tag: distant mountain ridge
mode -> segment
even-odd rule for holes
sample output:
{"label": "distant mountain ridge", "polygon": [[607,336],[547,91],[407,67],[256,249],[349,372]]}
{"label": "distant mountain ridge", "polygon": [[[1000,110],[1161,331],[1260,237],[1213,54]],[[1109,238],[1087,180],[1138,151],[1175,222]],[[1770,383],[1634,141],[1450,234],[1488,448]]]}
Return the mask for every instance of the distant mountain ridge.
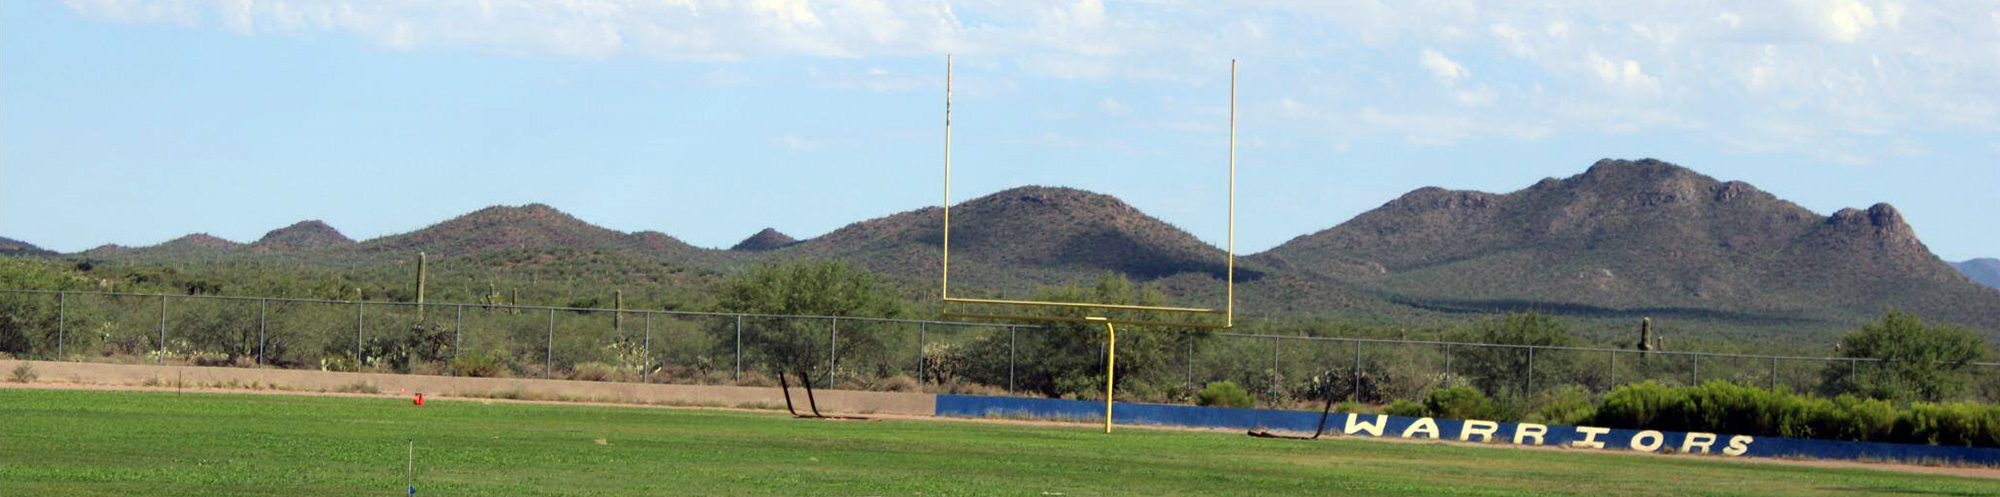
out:
{"label": "distant mountain ridge", "polygon": [[[1758,322],[1762,326],[1823,328],[1868,319],[1886,309],[1906,310],[2000,334],[2000,291],[1975,285],[1929,251],[1894,207],[1884,204],[1820,215],[1742,182],[1722,181],[1671,163],[1650,160],[1601,160],[1579,175],[1544,180],[1507,194],[1420,188],[1337,225],[1237,260],[1239,312],[1290,315],[1482,313],[1527,309],[1622,316],[1668,314]],[[420,250],[448,258],[503,253],[579,253],[722,272],[749,263],[810,259],[842,259],[916,287],[936,287],[942,255],[942,209],[927,207],[859,222],[801,241],[767,228],[727,250],[697,248],[660,232],[625,233],[593,225],[544,204],[487,207],[416,231],[355,242],[322,223],[304,222],[273,231],[249,247],[201,234],[146,248],[103,247],[85,253],[100,258],[168,259],[192,256],[247,257],[280,252],[305,260],[394,261]],[[1208,303],[1219,298],[1224,252],[1111,196],[1071,188],[1025,186],[975,198],[953,206],[951,251],[953,292],[1021,293],[1043,285],[1084,282],[1108,271],[1158,283],[1179,301]]]}
{"label": "distant mountain ridge", "polygon": [[771,228],[765,228],[733,246],[728,249],[732,251],[763,252],[782,248],[797,243],[797,239]]}
{"label": "distant mountain ridge", "polygon": [[1966,309],[2000,310],[2000,296],[1968,285],[1921,243],[1893,207],[1881,203],[1866,210],[1846,209],[1824,218],[1742,182],[1723,182],[1666,162],[1604,160],[1570,179],[1548,179],[1514,193],[1498,194],[1430,188],[1418,190],[1328,230],[1297,238],[1258,256],[1271,264],[1362,284],[1399,298],[1477,308],[1488,303],[1537,302],[1605,308],[1690,308],[1742,313],[1803,315],[1870,314],[1885,308],[1928,310],[2000,328],[2000,319]]}
{"label": "distant mountain ridge", "polygon": [[1953,263],[1954,267],[1971,280],[1991,288],[2000,289],[2000,259],[1988,258],[1980,258],[1961,262]]}
{"label": "distant mountain ridge", "polygon": [[[1165,222],[1152,217],[1111,196],[1069,188],[1030,186],[1009,189],[963,202],[953,208],[952,261],[953,281],[971,288],[1022,291],[1038,286],[1083,280],[1108,271],[1122,273],[1144,281],[1188,274],[1220,280],[1227,259],[1222,251]],[[772,253],[778,257],[852,260],[874,271],[928,280],[941,276],[943,211],[933,206],[852,224]],[[1238,269],[1239,281],[1260,278],[1261,272],[1248,267]]]}
{"label": "distant mountain ridge", "polygon": [[47,256],[58,255],[56,252],[44,249],[29,243],[4,237],[0,237],[0,256]]}
{"label": "distant mountain ridge", "polygon": [[249,246],[254,249],[268,251],[283,251],[345,246],[356,242],[320,220],[308,220],[271,231]]}

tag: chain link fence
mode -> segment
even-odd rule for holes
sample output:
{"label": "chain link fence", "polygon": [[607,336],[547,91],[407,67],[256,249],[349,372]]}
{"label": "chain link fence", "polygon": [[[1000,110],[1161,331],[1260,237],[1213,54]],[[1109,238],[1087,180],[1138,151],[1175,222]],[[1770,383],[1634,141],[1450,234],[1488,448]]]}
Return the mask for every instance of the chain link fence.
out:
{"label": "chain link fence", "polygon": [[[248,367],[634,382],[771,385],[778,364],[766,345],[777,339],[809,344],[806,364],[816,381],[846,389],[1100,396],[1104,370],[1103,337],[1028,325],[832,316],[791,316],[514,305],[345,301],[275,298],[0,289],[0,348],[21,359]],[[1157,331],[1174,335],[1120,341],[1120,392],[1138,401],[1185,402],[1209,382],[1233,381],[1270,406],[1333,399],[1372,403],[1421,398],[1435,388],[1466,384],[1496,396],[1530,398],[1559,388],[1604,393],[1618,385],[1646,381],[1685,386],[1714,379],[1837,396],[1828,380],[1835,372],[1858,373],[1881,364],[1871,359],[1485,344],[1432,341]],[[2000,363],[1974,363],[1969,399],[2000,401]]]}

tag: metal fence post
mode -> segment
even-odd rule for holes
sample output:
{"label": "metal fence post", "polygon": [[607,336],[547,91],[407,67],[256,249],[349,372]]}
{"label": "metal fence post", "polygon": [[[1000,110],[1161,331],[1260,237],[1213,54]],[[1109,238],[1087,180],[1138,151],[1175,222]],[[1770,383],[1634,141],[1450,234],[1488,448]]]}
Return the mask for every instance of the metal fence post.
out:
{"label": "metal fence post", "polygon": [[1771,373],[1770,388],[1775,391],[1779,382],[1779,359],[1776,357],[1771,357]]}
{"label": "metal fence post", "polygon": [[1609,373],[1610,381],[1607,386],[1607,390],[1616,386],[1617,384],[1617,353],[1614,349],[1613,351],[1608,351],[1609,359]]}
{"label": "metal fence post", "polygon": [[741,380],[743,365],[742,357],[743,353],[742,337],[743,331],[743,316],[739,314],[735,318],[735,371],[734,378],[737,382]]}
{"label": "metal fence post", "polygon": [[1354,372],[1352,379],[1353,394],[1350,400],[1359,401],[1361,393],[1361,349],[1363,342],[1356,341],[1354,344]]}
{"label": "metal fence post", "polygon": [[1016,361],[1018,338],[1018,328],[1013,327],[1009,327],[1010,333],[1010,342],[1008,380],[1008,391],[1010,394],[1016,391]]}
{"label": "metal fence post", "polygon": [[829,363],[827,383],[830,387],[836,380],[837,357],[838,318],[834,316],[831,320],[831,327],[829,353]]}
{"label": "metal fence post", "polygon": [[1187,337],[1186,374],[1186,387],[1188,395],[1191,397],[1195,394],[1192,378],[1194,359],[1194,338],[1191,333]]}
{"label": "metal fence post", "polygon": [[644,359],[644,363],[642,366],[642,383],[650,383],[650,371],[652,368],[652,357],[650,354],[651,320],[652,312],[642,313],[643,319],[644,338],[642,346],[642,355]]}
{"label": "metal fence post", "polygon": [[1271,385],[1270,390],[1272,398],[1275,402],[1279,397],[1279,382],[1280,384],[1279,373],[1280,368],[1279,355],[1280,343],[1278,339],[1274,337],[1272,341],[1273,346],[1272,351],[1272,360]]}
{"label": "metal fence post", "polygon": [[357,318],[355,347],[356,371],[359,372],[363,361],[363,339],[365,315],[365,302],[361,301],[357,301]]}
{"label": "metal fence post", "polygon": [[552,307],[549,309],[547,331],[547,340],[545,348],[545,365],[544,378],[548,379],[552,378],[553,337],[553,331],[556,313],[556,309]]}
{"label": "metal fence post", "polygon": [[453,358],[457,359],[462,348],[463,312],[463,304],[455,305],[454,339],[453,352]]}
{"label": "metal fence post", "polygon": [[927,375],[925,370],[926,360],[924,353],[924,348],[927,336],[927,323],[919,323],[919,338],[917,346],[917,364],[918,380],[920,384],[927,380]]}
{"label": "metal fence post", "polygon": [[1443,346],[1444,362],[1444,376],[1449,377],[1452,373],[1452,360],[1453,356],[1452,351],[1452,346],[1448,344]]}
{"label": "metal fence post", "polygon": [[58,329],[58,352],[55,360],[62,361],[65,354],[64,345],[64,341],[66,322],[66,308],[67,292],[58,293],[59,298]]}
{"label": "metal fence post", "polygon": [[158,348],[157,352],[156,363],[163,364],[165,355],[165,345],[167,326],[167,295],[163,292],[160,296],[160,312]]}
{"label": "metal fence post", "polygon": [[1847,360],[1850,366],[1850,374],[1848,383],[1850,386],[1859,384],[1860,379],[1859,374],[1859,363],[1858,359],[1851,359]]}
{"label": "metal fence post", "polygon": [[267,339],[267,306],[268,300],[260,298],[258,301],[259,305],[259,333],[257,359],[257,365],[261,366],[263,363]]}
{"label": "metal fence post", "polygon": [[1524,383],[1523,397],[1532,395],[1532,384],[1534,369],[1534,354],[1535,348],[1530,347],[1526,349],[1527,351],[1527,359]]}
{"label": "metal fence post", "polygon": [[1699,365],[1700,355],[1690,355],[1692,364],[1691,373],[1693,382],[1692,382],[1691,386],[1700,386]]}

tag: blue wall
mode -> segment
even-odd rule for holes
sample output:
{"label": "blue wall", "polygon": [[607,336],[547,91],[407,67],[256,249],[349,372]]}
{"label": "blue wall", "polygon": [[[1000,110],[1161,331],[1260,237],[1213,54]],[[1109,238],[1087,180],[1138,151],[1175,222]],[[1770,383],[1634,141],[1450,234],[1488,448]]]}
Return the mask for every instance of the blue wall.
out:
{"label": "blue wall", "polygon": [[[1757,437],[1747,442],[1743,457],[1803,457],[1840,460],[1943,461],[2000,466],[2000,449],[1763,437]],[[1322,418],[1319,412],[1261,409],[1225,408],[1119,402],[1114,406],[1114,422],[1121,424],[1143,424],[1250,429],[1271,429],[1312,433]],[[1102,420],[1103,402],[1052,399],[951,395],[938,395],[936,414],[942,416],[981,416],[996,415],[1046,418]],[[1587,437],[1573,426],[1549,425],[1541,444],[1566,446]],[[1629,450],[1638,430],[1613,429],[1594,438],[1609,450]],[[1441,439],[1457,440],[1465,428],[1466,421],[1434,418]],[[1399,436],[1420,418],[1385,416],[1384,436]],[[1689,434],[1683,432],[1661,432],[1662,448],[1679,449]],[[1338,435],[1347,424],[1349,415],[1335,412],[1326,419],[1327,433]],[[1497,423],[1496,441],[1510,442],[1519,425],[1515,423]],[[1718,432],[1709,453],[1721,453],[1735,434]],[[1359,415],[1357,422],[1374,423],[1378,415]]]}

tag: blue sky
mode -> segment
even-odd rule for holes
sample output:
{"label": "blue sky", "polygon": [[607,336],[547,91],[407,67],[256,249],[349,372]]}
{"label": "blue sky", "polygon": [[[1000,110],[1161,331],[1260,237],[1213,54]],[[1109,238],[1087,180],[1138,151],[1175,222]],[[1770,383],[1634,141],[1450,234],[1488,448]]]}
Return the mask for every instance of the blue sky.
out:
{"label": "blue sky", "polygon": [[988,1],[426,0],[26,0],[0,3],[0,234],[68,252],[107,243],[143,246],[195,231],[246,242],[296,220],[323,219],[356,239],[408,231],[488,205],[543,202],[615,230],[660,230],[700,246],[727,246],[767,225],[801,238],[938,201],[943,54],[955,53],[954,192],[958,200],[1022,184],[1068,185],[1113,194],[1215,243],[1222,241],[1228,59],[1240,58],[1238,251],[1251,253],[1336,224],[1424,185],[1503,192],[1580,172],[1598,158],[1661,158],[1725,180],[1744,180],[1820,213],[1886,201],[1899,207],[1933,250],[1949,260],[2000,255],[2000,24],[2000,2],[1472,2]]}

